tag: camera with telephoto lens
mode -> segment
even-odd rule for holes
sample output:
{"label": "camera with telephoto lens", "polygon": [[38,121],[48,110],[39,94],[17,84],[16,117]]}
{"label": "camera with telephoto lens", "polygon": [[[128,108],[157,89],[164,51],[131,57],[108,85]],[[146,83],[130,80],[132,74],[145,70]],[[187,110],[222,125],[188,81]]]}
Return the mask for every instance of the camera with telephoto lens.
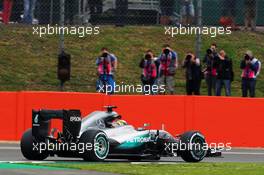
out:
{"label": "camera with telephoto lens", "polygon": [[244,56],[245,61],[249,61],[251,59],[249,55],[245,54],[245,58]]}
{"label": "camera with telephoto lens", "polygon": [[163,53],[166,55],[169,55],[170,51],[169,49],[164,49]]}
{"label": "camera with telephoto lens", "polygon": [[149,60],[153,57],[149,54],[146,54],[145,57],[146,60]]}
{"label": "camera with telephoto lens", "polygon": [[186,61],[190,62],[192,58],[192,55],[188,54],[185,59]]}
{"label": "camera with telephoto lens", "polygon": [[208,54],[206,55],[211,55],[213,53],[212,49],[207,49],[206,53]]}
{"label": "camera with telephoto lens", "polygon": [[101,57],[106,58],[108,57],[108,53],[103,53]]}

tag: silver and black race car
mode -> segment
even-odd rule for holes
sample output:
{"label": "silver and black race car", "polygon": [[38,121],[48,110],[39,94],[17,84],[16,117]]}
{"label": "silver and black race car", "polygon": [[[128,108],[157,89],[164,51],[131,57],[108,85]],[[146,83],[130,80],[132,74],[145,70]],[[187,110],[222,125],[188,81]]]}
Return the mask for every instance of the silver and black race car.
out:
{"label": "silver and black race car", "polygon": [[[175,137],[164,130],[148,130],[146,125],[141,128],[135,128],[125,122],[119,114],[114,111],[115,106],[107,106],[105,111],[95,111],[82,119],[80,110],[32,110],[32,129],[27,130],[22,137],[21,142],[21,152],[26,159],[33,160],[43,160],[50,156],[83,158],[86,161],[102,161],[106,159],[127,159],[132,161],[147,160],[158,160],[162,157],[167,157],[180,156],[184,160],[188,162],[198,162],[204,159],[205,156],[209,154],[210,150],[206,149],[206,143],[205,138],[199,131],[193,131],[187,132]],[[61,132],[54,128],[50,128],[52,119],[61,119],[63,122],[63,130]]]}

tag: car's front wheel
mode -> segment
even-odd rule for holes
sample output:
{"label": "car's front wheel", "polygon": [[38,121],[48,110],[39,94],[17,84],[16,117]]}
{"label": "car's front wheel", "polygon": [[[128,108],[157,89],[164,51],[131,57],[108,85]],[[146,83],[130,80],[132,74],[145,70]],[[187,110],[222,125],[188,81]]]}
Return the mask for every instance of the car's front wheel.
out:
{"label": "car's front wheel", "polygon": [[184,146],[180,145],[182,147],[180,148],[185,148],[184,150],[180,150],[180,155],[184,161],[185,160],[187,162],[198,162],[203,160],[207,153],[205,137],[199,132],[195,131],[190,131],[192,132],[187,132],[181,135],[180,139],[181,143],[179,144],[184,144]]}
{"label": "car's front wheel", "polygon": [[97,130],[88,130],[81,134],[79,143],[86,145],[84,147],[84,148],[88,148],[89,147],[91,149],[87,149],[82,153],[81,157],[86,161],[101,161],[105,160],[108,155],[109,151],[109,142],[107,136],[103,131]]}

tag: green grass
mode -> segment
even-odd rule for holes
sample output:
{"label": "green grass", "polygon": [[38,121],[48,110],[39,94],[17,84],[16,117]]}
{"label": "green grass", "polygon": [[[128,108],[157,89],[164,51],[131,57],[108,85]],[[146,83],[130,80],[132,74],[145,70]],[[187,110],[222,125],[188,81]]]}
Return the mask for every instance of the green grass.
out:
{"label": "green grass", "polygon": [[[145,50],[150,48],[158,55],[164,43],[169,43],[179,54],[180,61],[184,59],[184,54],[188,51],[194,51],[195,41],[195,36],[177,36],[173,38],[164,35],[165,31],[163,27],[135,27],[133,26],[121,28],[116,28],[112,26],[101,26],[99,35],[89,36],[82,38],[75,36],[66,36],[65,41],[66,51],[72,55],[72,76],[71,81],[66,83],[66,91],[95,92],[96,70],[95,59],[99,54],[100,48],[105,46],[111,49],[111,51],[117,55],[119,59],[119,64],[116,76],[117,83],[140,84],[140,78],[141,71],[138,64]],[[58,90],[58,82],[56,72],[59,36],[45,36],[41,38],[36,35],[32,35],[33,29],[27,26],[0,26],[0,90],[4,91],[31,90],[41,90],[54,91]],[[235,80],[232,85],[232,94],[235,96],[241,96],[240,81],[241,70],[239,68],[239,63],[244,52],[248,49],[252,50],[259,59],[264,63],[264,34],[259,33],[233,32],[232,35],[220,36],[213,38],[206,36],[203,37],[203,51],[205,52],[210,43],[217,42],[220,48],[225,49],[228,54],[234,61],[235,75]],[[176,88],[177,94],[185,94],[185,89],[184,72],[181,68],[177,73],[176,78]],[[264,97],[264,78],[263,73],[259,78],[257,85],[257,96]],[[206,86],[203,80],[202,87],[202,94],[206,94]]]}
{"label": "green grass", "polygon": [[80,164],[63,163],[61,164],[49,164],[45,165],[41,164],[43,166],[47,166],[65,168],[71,168],[85,170],[90,170],[95,171],[116,173],[134,175],[171,175],[175,174],[180,175],[235,175],[263,175],[264,169],[264,163],[200,163],[190,164],[186,163],[172,164],[167,165],[163,164],[164,165],[156,164],[138,164],[138,165],[123,163],[117,163],[99,164],[101,163],[87,164],[82,163]]}

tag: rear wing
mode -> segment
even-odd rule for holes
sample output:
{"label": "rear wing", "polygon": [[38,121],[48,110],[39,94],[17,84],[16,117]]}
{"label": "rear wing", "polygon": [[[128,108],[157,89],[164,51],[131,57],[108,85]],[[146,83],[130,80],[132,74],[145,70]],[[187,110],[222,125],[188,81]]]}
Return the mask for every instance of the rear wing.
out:
{"label": "rear wing", "polygon": [[54,119],[58,119],[62,120],[63,124],[63,130],[62,134],[66,141],[71,141],[69,140],[75,139],[79,136],[81,125],[82,120],[81,118],[81,114],[80,110],[32,110],[32,136],[39,140],[44,141],[46,137],[48,137],[50,132],[50,128],[51,120]]}

